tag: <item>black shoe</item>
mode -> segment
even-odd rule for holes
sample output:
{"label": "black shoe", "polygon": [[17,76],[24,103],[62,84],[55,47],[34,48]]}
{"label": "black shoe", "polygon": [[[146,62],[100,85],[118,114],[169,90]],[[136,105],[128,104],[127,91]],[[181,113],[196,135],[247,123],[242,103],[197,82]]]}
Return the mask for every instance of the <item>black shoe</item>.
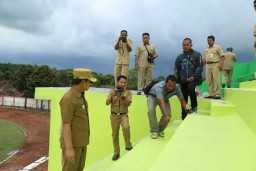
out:
{"label": "black shoe", "polygon": [[222,84],[222,88],[225,88],[225,84]]}
{"label": "black shoe", "polygon": [[116,161],[120,156],[120,154],[114,154],[112,158],[113,161]]}
{"label": "black shoe", "polygon": [[213,98],[213,96],[206,96],[203,98]]}
{"label": "black shoe", "polygon": [[221,97],[219,96],[214,96],[213,99],[221,99]]}
{"label": "black shoe", "polygon": [[227,88],[231,88],[231,86],[227,86]]}
{"label": "black shoe", "polygon": [[133,149],[132,145],[131,147],[125,147],[125,149],[129,151]]}
{"label": "black shoe", "polygon": [[137,95],[141,95],[141,92],[137,92]]}

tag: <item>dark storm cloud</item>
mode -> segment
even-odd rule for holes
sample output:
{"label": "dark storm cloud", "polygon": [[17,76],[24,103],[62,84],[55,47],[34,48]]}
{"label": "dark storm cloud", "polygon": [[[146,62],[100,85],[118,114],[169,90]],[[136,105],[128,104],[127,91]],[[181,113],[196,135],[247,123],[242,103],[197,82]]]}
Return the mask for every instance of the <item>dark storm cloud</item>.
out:
{"label": "dark storm cloud", "polygon": [[227,46],[232,46],[237,54],[239,62],[248,62],[254,60],[253,43],[253,37],[252,30],[255,23],[255,19],[256,13],[253,8],[252,3],[241,0],[234,1],[230,0],[223,1],[219,0],[211,1],[193,0],[189,1],[181,0],[165,0],[153,1],[143,0],[139,1],[133,0],[129,1],[109,0],[95,0],[91,1],[77,0],[73,1],[67,0],[0,0],[0,54],[2,62],[15,62],[35,64],[48,64],[53,67],[62,68],[87,67],[102,73],[113,73],[113,68],[116,56],[116,52],[114,46],[121,30],[124,29],[128,30],[129,38],[133,40],[133,50],[131,54],[131,64],[130,68],[134,67],[134,57],[136,48],[141,41],[141,34],[144,32],[149,32],[151,36],[150,41],[155,44],[159,52],[159,57],[156,61],[155,71],[154,76],[165,75],[173,72],[175,58],[182,52],[181,42],[186,37],[190,37],[193,41],[193,48],[202,53],[207,46],[206,36],[213,35],[216,37],[216,43],[222,46],[224,52]]}

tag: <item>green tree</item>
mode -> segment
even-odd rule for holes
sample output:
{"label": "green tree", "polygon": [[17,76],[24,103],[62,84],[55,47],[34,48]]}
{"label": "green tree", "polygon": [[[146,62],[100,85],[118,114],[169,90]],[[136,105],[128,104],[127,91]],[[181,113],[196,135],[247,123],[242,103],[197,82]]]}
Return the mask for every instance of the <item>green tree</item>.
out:
{"label": "green tree", "polygon": [[19,64],[15,64],[7,63],[8,64],[3,63],[1,64],[0,65],[0,80],[4,82],[11,82],[16,79],[14,79],[15,74],[14,74],[17,69],[18,69],[20,65]]}
{"label": "green tree", "polygon": [[68,76],[67,72],[63,71],[59,71],[57,75],[58,88],[59,87],[66,87],[70,86],[71,80],[72,79]]}
{"label": "green tree", "polygon": [[98,73],[93,72],[93,75],[96,79],[97,77],[97,82],[93,83],[93,86],[98,87],[113,87],[114,85],[114,76],[109,74],[105,75]]}
{"label": "green tree", "polygon": [[130,70],[129,69],[128,80],[127,88],[131,90],[137,90],[137,85],[138,77],[137,70],[134,68]]}
{"label": "green tree", "polygon": [[28,80],[27,78],[27,82],[26,86],[27,88],[24,92],[24,96],[27,97],[34,97],[35,87],[57,87],[58,85],[58,83],[56,73],[54,73],[47,65],[43,65],[39,67],[29,76]]}
{"label": "green tree", "polygon": [[35,66],[29,65],[20,65],[23,67],[18,67],[20,68],[15,71],[15,80],[13,82],[14,86],[18,91],[23,93],[27,88],[26,83],[27,85],[27,80],[29,77],[35,70],[36,69]]}
{"label": "green tree", "polygon": [[165,77],[164,76],[160,76],[155,79],[157,81],[165,81]]}

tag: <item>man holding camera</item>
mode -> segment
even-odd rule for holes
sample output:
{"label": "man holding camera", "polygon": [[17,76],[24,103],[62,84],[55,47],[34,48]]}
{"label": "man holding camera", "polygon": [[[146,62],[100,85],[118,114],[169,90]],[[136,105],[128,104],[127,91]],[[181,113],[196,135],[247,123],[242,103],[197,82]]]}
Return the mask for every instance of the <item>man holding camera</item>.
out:
{"label": "man holding camera", "polygon": [[[149,33],[143,33],[142,36],[143,44],[139,44],[136,50],[135,61],[135,67],[138,71],[138,82],[137,95],[141,95],[142,89],[143,91],[144,86],[147,85],[152,82],[153,73],[154,69],[154,59],[158,57],[158,52],[154,44],[149,43],[150,36]],[[146,77],[146,85],[145,83],[145,76]]]}
{"label": "man holding camera", "polygon": [[119,75],[123,75],[127,77],[128,75],[130,60],[130,53],[132,50],[133,43],[132,40],[128,39],[127,38],[128,34],[126,30],[122,30],[120,33],[120,37],[119,37],[115,46],[115,50],[117,50],[117,57],[114,69],[114,73],[115,81]]}
{"label": "man holding camera", "polygon": [[122,126],[123,134],[125,142],[125,149],[129,151],[133,148],[131,143],[130,140],[130,130],[128,114],[128,108],[130,105],[132,101],[132,94],[130,90],[126,89],[127,79],[127,77],[122,75],[117,76],[116,84],[117,84],[115,88],[111,90],[108,96],[106,101],[106,105],[112,104],[111,105],[111,115],[110,117],[112,129],[112,137],[114,149],[114,154],[112,158],[113,161],[117,160],[120,156],[119,135],[120,124]]}

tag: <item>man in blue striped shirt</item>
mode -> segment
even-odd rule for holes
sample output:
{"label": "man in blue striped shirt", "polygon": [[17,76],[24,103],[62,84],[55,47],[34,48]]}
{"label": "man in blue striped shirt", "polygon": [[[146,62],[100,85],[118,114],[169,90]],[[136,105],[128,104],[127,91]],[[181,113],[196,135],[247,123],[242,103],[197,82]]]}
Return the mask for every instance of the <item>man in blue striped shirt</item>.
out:
{"label": "man in blue striped shirt", "polygon": [[[162,81],[154,85],[150,90],[148,95],[147,96],[148,115],[149,121],[151,134],[151,138],[154,139],[158,138],[158,135],[162,137],[164,137],[164,132],[163,132],[171,118],[171,107],[169,101],[169,99],[176,94],[180,101],[183,108],[186,109],[186,104],[179,86],[176,86],[176,82],[177,80],[175,76],[173,75],[169,75],[166,79],[166,81]],[[161,110],[162,116],[159,122],[160,123],[158,123],[156,115],[156,106],[159,105]]]}

